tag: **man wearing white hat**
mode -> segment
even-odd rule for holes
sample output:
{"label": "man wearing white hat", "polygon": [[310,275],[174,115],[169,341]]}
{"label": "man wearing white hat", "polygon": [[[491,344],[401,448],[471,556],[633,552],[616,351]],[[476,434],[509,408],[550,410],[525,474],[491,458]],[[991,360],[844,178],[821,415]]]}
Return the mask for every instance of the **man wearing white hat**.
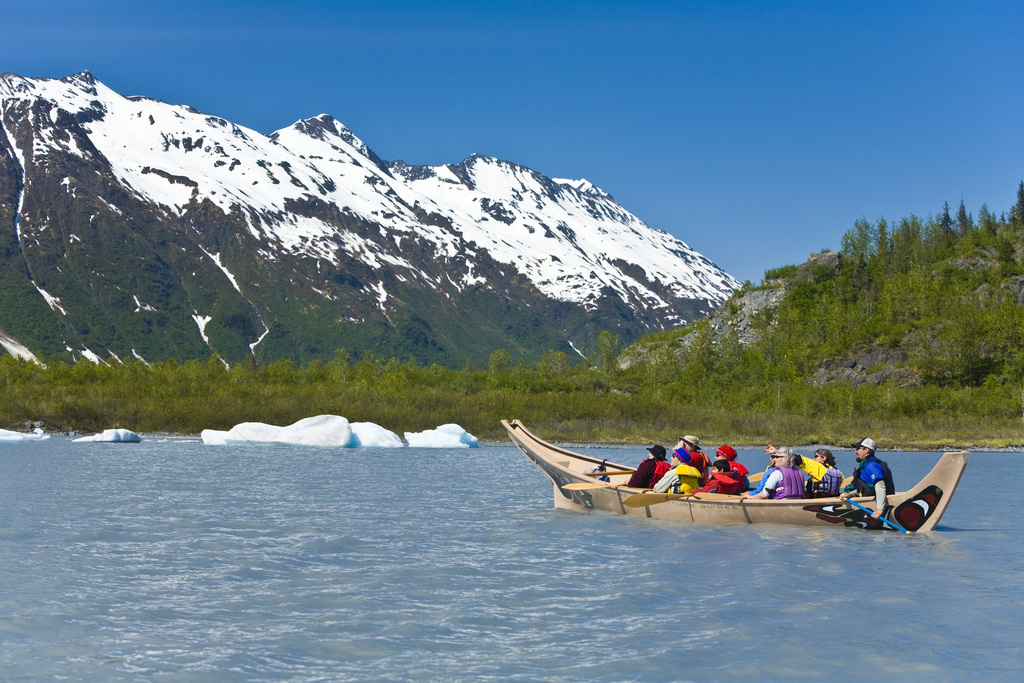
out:
{"label": "man wearing white hat", "polygon": [[851,446],[855,449],[858,466],[854,471],[852,483],[847,486],[841,498],[848,498],[855,495],[866,496],[874,495],[876,499],[876,509],[871,517],[878,518],[883,514],[887,506],[887,496],[895,493],[892,475],[887,464],[876,457],[875,453],[877,446],[872,438],[864,438]]}

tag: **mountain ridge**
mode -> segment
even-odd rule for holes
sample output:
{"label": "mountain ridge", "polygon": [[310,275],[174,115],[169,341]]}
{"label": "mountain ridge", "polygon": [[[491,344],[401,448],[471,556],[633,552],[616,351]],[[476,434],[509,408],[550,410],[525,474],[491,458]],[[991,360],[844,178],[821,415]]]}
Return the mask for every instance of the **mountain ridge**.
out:
{"label": "mountain ridge", "polygon": [[337,349],[368,350],[450,365],[483,361],[495,348],[506,348],[516,357],[534,359],[547,350],[592,349],[599,331],[608,329],[630,340],[643,333],[691,321],[719,304],[740,283],[681,241],[644,223],[586,180],[556,180],[512,162],[474,154],[455,165],[419,166],[384,160],[335,117],[323,113],[266,135],[184,105],[173,105],[143,96],[122,97],[84,71],[58,80],[0,74],[0,208],[3,308],[19,309],[28,319],[0,310],[0,331],[41,354],[161,360],[219,356],[227,361],[330,358]]}

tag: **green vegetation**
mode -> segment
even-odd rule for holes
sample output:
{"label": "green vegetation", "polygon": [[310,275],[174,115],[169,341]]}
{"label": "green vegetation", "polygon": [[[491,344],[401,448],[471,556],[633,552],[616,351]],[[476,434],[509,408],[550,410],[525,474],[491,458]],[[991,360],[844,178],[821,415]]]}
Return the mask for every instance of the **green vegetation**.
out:
{"label": "green vegetation", "polygon": [[[782,296],[776,305],[748,313],[738,297],[764,289],[745,286],[725,309],[725,319],[750,314],[750,335],[743,340],[733,327],[701,321],[689,327],[652,334],[623,351],[615,334],[601,333],[595,357],[574,365],[565,353],[548,350],[536,365],[517,362],[505,348],[493,351],[485,368],[451,369],[383,358],[368,352],[357,362],[342,350],[329,362],[312,361],[301,368],[286,360],[257,368],[251,359],[229,368],[215,356],[207,362],[101,365],[85,362],[69,365],[54,357],[43,366],[0,356],[0,424],[15,427],[42,420],[50,431],[92,431],[119,426],[141,432],[197,433],[205,428],[226,429],[245,420],[284,425],[315,414],[340,414],[352,421],[372,421],[400,434],[456,422],[483,439],[504,439],[501,418],[518,418],[542,436],[554,440],[631,443],[672,442],[684,431],[698,434],[710,443],[847,443],[868,434],[884,445],[930,448],[1024,444],[1024,182],[1015,207],[998,218],[983,205],[976,221],[962,205],[954,217],[947,206],[926,221],[912,215],[893,224],[859,220],[843,238],[841,255],[770,270],[764,276]],[[854,359],[865,359],[858,383],[821,375],[824,370]]]}

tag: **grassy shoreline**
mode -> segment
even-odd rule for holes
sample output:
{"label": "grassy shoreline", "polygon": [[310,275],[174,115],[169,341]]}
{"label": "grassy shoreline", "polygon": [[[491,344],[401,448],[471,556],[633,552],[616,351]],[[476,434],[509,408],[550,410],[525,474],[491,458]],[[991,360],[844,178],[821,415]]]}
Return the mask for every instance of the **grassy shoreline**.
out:
{"label": "grassy shoreline", "polygon": [[30,423],[43,422],[48,433],[96,433],[109,428],[124,428],[139,433],[197,436],[205,429],[226,430],[245,421],[287,425],[312,415],[335,414],[354,422],[372,422],[400,435],[454,422],[484,441],[507,442],[500,419],[519,419],[541,438],[551,442],[619,445],[674,444],[681,434],[696,434],[709,446],[725,443],[736,446],[848,444],[869,435],[885,450],[1011,449],[1024,447],[1024,427],[1016,401],[976,389],[949,390],[835,386],[813,388],[797,384],[782,392],[736,389],[718,394],[686,392],[671,384],[645,383],[584,368],[569,368],[555,375],[542,369],[515,368],[501,372],[468,369],[456,370],[390,362],[329,363],[299,369],[286,362],[262,368],[227,368],[218,360],[148,367],[138,363],[111,365],[49,363],[44,367],[3,356],[0,360],[0,428],[25,431]]}

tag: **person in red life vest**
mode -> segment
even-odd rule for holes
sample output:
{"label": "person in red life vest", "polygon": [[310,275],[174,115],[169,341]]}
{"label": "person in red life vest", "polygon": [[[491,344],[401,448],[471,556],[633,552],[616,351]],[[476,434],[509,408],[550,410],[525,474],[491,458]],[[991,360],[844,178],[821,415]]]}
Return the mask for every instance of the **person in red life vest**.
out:
{"label": "person in red life vest", "polygon": [[627,483],[628,487],[647,489],[652,488],[670,468],[667,458],[666,449],[660,445],[655,445],[647,449],[650,455],[638,467]]}
{"label": "person in red life vest", "polygon": [[749,493],[744,494],[747,498],[768,499],[805,498],[805,484],[802,471],[795,465],[796,459],[791,448],[785,447],[783,448],[772,448],[769,454],[774,469],[765,475],[764,488],[758,493],[753,494]]}
{"label": "person in red life vest", "polygon": [[696,492],[701,493],[740,494],[743,490],[743,479],[738,477],[735,473],[730,470],[730,464],[728,460],[724,458],[718,458],[713,464],[712,469],[709,474],[709,479],[707,483]]}
{"label": "person in red life vest", "polygon": [[699,450],[700,442],[696,436],[688,435],[680,438],[673,453],[674,457],[682,464],[692,466],[701,473],[701,485],[707,483],[709,471],[710,462],[707,456]]}
{"label": "person in red life vest", "polygon": [[716,451],[716,459],[724,459],[728,461],[733,476],[741,480],[743,487],[740,491],[745,491],[750,488],[748,477],[749,471],[744,465],[736,460],[737,456],[736,450],[730,446],[726,445],[722,445]]}

